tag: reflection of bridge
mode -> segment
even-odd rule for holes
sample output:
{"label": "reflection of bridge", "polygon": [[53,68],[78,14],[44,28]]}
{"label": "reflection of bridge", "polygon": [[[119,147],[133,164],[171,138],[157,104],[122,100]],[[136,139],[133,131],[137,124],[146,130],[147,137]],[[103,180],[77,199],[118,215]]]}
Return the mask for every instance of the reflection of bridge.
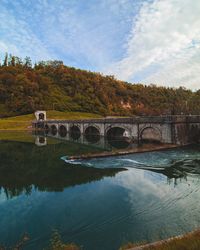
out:
{"label": "reflection of bridge", "polygon": [[35,137],[35,144],[38,146],[46,146],[48,143],[48,138],[58,139],[59,141],[77,143],[82,145],[91,146],[98,149],[107,150],[109,151],[113,149],[132,149],[132,148],[137,146],[137,145],[127,138],[119,138],[115,140],[110,140],[105,137],[96,135],[90,135],[89,137],[82,134],[81,134],[78,138],[76,134],[74,138],[69,132],[65,136],[61,136],[60,133],[52,134],[50,130],[47,134],[47,131],[35,131],[34,135]]}
{"label": "reflection of bridge", "polygon": [[51,132],[53,136],[58,134],[62,137],[66,137],[68,133],[69,136],[75,139],[80,138],[82,133],[89,141],[91,135],[100,136],[105,136],[108,138],[119,138],[126,137],[131,139],[138,143],[142,141],[155,141],[163,143],[186,144],[195,142],[199,142],[200,138],[200,116],[157,116],[153,117],[144,117],[122,118],[109,118],[95,119],[73,120],[45,120],[39,119],[33,122],[33,127],[36,129],[44,129],[47,133]]}

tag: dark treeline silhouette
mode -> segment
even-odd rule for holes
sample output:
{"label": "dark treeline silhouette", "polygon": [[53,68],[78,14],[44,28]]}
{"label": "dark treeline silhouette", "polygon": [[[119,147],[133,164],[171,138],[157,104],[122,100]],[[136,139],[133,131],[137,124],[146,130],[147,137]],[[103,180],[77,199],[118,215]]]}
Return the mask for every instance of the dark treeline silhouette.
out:
{"label": "dark treeline silhouette", "polygon": [[31,113],[38,109],[52,110],[52,108],[62,111],[80,111],[98,113],[104,115],[144,115],[177,114],[198,114],[200,111],[200,90],[194,92],[188,89],[182,87],[174,88],[159,87],[155,85],[132,84],[117,80],[112,76],[103,76],[102,74],[73,68],[64,65],[62,61],[41,61],[33,65],[29,56],[23,60],[18,57],[6,54],[0,65],[0,117]]}

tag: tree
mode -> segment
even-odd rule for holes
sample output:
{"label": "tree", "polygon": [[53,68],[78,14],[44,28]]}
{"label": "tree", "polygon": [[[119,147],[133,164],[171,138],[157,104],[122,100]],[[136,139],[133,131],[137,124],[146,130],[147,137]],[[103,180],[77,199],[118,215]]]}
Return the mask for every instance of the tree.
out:
{"label": "tree", "polygon": [[30,57],[25,57],[24,62],[25,69],[26,68],[32,68],[32,62]]}
{"label": "tree", "polygon": [[3,66],[6,66],[4,67],[8,66],[8,53],[6,52],[3,64]]}
{"label": "tree", "polygon": [[11,64],[11,66],[15,66],[16,64],[16,60],[15,56],[11,56],[10,66]]}

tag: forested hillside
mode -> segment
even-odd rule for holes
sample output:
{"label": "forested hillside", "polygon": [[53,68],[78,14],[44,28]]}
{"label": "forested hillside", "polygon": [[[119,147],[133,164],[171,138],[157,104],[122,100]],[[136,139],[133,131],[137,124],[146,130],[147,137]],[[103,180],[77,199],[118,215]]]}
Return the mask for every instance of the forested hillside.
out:
{"label": "forested hillside", "polygon": [[38,109],[51,110],[53,109],[61,111],[80,111],[96,113],[104,115],[146,115],[171,114],[179,114],[183,113],[200,114],[200,90],[194,92],[181,87],[177,89],[160,87],[153,85],[147,86],[140,84],[132,84],[117,80],[112,76],[104,76],[99,73],[90,72],[66,66],[60,61],[42,61],[32,66],[31,60],[28,56],[23,60],[17,57],[6,54],[5,59],[1,62],[0,71],[0,116],[2,117],[30,113]]}

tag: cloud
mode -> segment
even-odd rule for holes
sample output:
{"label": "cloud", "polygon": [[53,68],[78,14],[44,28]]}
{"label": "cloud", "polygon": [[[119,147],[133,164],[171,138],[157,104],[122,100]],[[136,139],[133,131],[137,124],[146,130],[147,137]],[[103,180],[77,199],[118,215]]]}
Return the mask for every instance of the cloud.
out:
{"label": "cloud", "polygon": [[45,29],[43,31],[44,35],[49,42],[49,45],[56,50],[57,54],[65,58],[67,63],[74,65],[74,66],[86,68],[92,70],[101,70],[106,65],[108,65],[121,57],[121,52],[123,44],[124,35],[129,23],[131,26],[131,17],[133,13],[133,8],[128,8],[130,0],[124,0],[116,1],[118,0],[104,1],[90,1],[90,0],[82,4],[80,0],[70,5],[66,2],[60,0],[61,9],[56,10],[56,18],[55,23],[49,22],[48,18],[44,18],[44,25]]}
{"label": "cloud", "polygon": [[[26,21],[18,18],[14,15],[12,10],[10,10],[3,5],[1,5],[0,20],[0,50],[1,54],[8,52],[18,56],[22,56],[23,57],[31,55],[33,60],[50,59],[51,56],[46,48],[45,44],[41,42],[31,29]],[[22,17],[26,16],[22,11]]]}
{"label": "cloud", "polygon": [[109,71],[121,79],[131,81],[140,81],[146,83],[155,83],[162,85],[180,86],[181,85],[195,89],[199,88],[200,76],[200,20],[199,16],[200,10],[200,4],[199,0],[193,0],[192,2],[189,0],[155,0],[152,2],[145,2],[142,6],[137,16],[133,23],[132,28],[128,36],[126,47],[126,52],[121,60],[115,63],[110,67]]}
{"label": "cloud", "polygon": [[0,0],[0,54],[8,52],[21,57],[30,56],[35,61],[53,59],[63,60],[65,64],[76,67],[101,72],[105,74],[114,74],[117,78],[133,82],[154,83],[169,86],[183,86],[195,89],[199,89],[200,73],[200,0],[109,0],[68,1],[60,0],[20,0],[16,1]]}
{"label": "cloud", "polygon": [[122,54],[124,41],[126,32],[130,29],[133,15],[139,7],[141,0],[134,1],[134,6],[131,0],[110,0],[109,2],[105,0],[99,1],[90,0],[86,1],[42,0],[33,0],[27,1],[23,0],[15,1],[2,0],[0,3],[1,13],[0,17],[1,23],[0,39],[2,52],[6,50],[15,54],[27,55],[31,56],[34,60],[43,59],[55,58],[63,60],[67,64],[76,67],[100,71],[105,65],[109,65],[120,58]]}

